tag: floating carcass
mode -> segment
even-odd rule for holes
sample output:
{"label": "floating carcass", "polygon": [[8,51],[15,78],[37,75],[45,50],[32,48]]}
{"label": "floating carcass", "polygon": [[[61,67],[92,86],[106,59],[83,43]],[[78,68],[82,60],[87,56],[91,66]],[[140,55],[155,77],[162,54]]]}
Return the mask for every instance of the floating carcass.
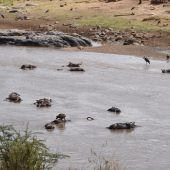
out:
{"label": "floating carcass", "polygon": [[19,94],[15,92],[13,92],[9,94],[8,98],[6,98],[6,100],[12,102],[16,103],[20,103],[22,100]]}
{"label": "floating carcass", "polygon": [[25,70],[32,70],[38,67],[34,66],[36,65],[25,64],[21,66],[20,69]]}
{"label": "floating carcass", "polygon": [[170,73],[170,69],[164,70],[166,69],[162,69],[162,73]]}
{"label": "floating carcass", "polygon": [[43,98],[43,99],[36,100],[36,102],[34,104],[38,107],[51,107],[52,99]]}
{"label": "floating carcass", "polygon": [[85,70],[84,69],[79,67],[74,67],[76,68],[70,68],[70,70],[68,71],[75,72],[85,72]]}
{"label": "floating carcass", "polygon": [[114,112],[118,114],[122,112],[121,111],[120,109],[115,107],[112,107],[110,108],[106,111],[113,112]]}
{"label": "floating carcass", "polygon": [[69,67],[80,67],[81,64],[82,66],[82,63],[76,63],[68,62],[70,63],[66,66]]}
{"label": "floating carcass", "polygon": [[124,123],[117,123],[113,124],[106,128],[113,130],[126,129],[134,129],[136,127],[135,122],[128,122]]}
{"label": "floating carcass", "polygon": [[66,120],[66,114],[62,113],[61,113],[57,115],[56,118],[56,119],[49,123],[45,124],[45,129],[50,130],[54,129],[55,127],[55,125],[63,125],[67,122],[72,121],[70,120]]}

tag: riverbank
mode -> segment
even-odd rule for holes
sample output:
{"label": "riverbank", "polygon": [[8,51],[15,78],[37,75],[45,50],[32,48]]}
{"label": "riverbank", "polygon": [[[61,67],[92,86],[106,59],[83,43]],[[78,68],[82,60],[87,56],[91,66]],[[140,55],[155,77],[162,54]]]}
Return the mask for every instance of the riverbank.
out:
{"label": "riverbank", "polygon": [[[0,29],[20,29],[38,31],[60,31],[66,33],[76,33],[89,38],[98,43],[102,44],[102,46],[90,48],[83,48],[84,51],[90,51],[104,53],[108,53],[128,55],[133,55],[141,57],[146,56],[157,59],[164,59],[169,52],[165,50],[170,50],[170,20],[168,11],[170,4],[151,5],[149,1],[144,1],[140,6],[135,0],[127,0],[108,3],[101,1],[94,0],[92,1],[82,1],[64,0],[60,2],[55,0],[51,1],[46,0],[42,1],[37,0],[33,1],[14,1],[12,6],[0,5]],[[64,50],[82,50],[82,48],[76,49],[67,48]],[[166,53],[162,53],[163,50]]]}

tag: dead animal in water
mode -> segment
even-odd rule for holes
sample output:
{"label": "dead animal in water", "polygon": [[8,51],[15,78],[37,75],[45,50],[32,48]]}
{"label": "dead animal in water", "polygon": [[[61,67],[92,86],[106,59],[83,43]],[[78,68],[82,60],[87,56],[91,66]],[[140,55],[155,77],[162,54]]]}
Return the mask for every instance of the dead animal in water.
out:
{"label": "dead animal in water", "polygon": [[82,63],[76,63],[68,62],[70,63],[66,66],[69,67],[80,67],[81,64],[82,66]]}
{"label": "dead animal in water", "polygon": [[51,122],[54,123],[56,125],[61,123],[65,123],[66,121],[67,120],[56,119],[53,121]]}
{"label": "dead animal in water", "polygon": [[43,98],[43,99],[36,100],[36,102],[34,104],[38,107],[51,107],[51,105],[52,99]]}
{"label": "dead animal in water", "polygon": [[62,113],[61,113],[57,115],[56,118],[56,119],[63,120],[65,121],[66,115]]}
{"label": "dead animal in water", "polygon": [[170,69],[164,70],[166,69],[162,69],[162,73],[170,73]]}
{"label": "dead animal in water", "polygon": [[49,130],[53,130],[55,128],[53,124],[52,123],[49,123],[45,124],[45,129]]}
{"label": "dead animal in water", "polygon": [[22,100],[19,94],[15,92],[13,92],[9,94],[8,98],[5,99],[9,101],[11,102],[18,103],[20,103]]}
{"label": "dead animal in water", "polygon": [[33,65],[29,65],[25,64],[27,65],[22,65],[20,68],[20,69],[25,70],[32,70],[36,68],[37,67]]}
{"label": "dead animal in water", "polygon": [[117,123],[113,124],[106,128],[113,130],[127,129],[132,129],[138,126],[135,125],[135,122],[128,122],[124,123]]}
{"label": "dead animal in water", "polygon": [[121,111],[120,109],[115,107],[112,107],[110,108],[106,111],[113,112],[114,112],[118,114],[122,112]]}
{"label": "dead animal in water", "polygon": [[80,67],[76,68],[70,68],[69,72],[70,71],[75,71],[80,72],[84,72],[86,71],[82,68],[78,68]]}

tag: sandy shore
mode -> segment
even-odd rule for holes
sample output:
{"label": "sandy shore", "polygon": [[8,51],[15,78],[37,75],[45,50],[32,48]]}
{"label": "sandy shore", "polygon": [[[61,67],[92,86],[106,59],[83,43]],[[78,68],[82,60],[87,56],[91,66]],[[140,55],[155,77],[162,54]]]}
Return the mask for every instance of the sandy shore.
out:
{"label": "sandy shore", "polygon": [[[113,54],[126,55],[131,55],[139,57],[143,57],[146,56],[152,59],[166,60],[167,53],[168,54],[169,54],[170,49],[164,48],[159,48],[159,49],[155,47],[137,46],[131,45],[127,46],[119,45],[110,45],[106,44],[96,47],[85,47],[81,49],[81,50],[87,52],[107,53]],[[67,48],[63,50],[72,51],[76,51],[80,50],[80,49],[76,48]]]}

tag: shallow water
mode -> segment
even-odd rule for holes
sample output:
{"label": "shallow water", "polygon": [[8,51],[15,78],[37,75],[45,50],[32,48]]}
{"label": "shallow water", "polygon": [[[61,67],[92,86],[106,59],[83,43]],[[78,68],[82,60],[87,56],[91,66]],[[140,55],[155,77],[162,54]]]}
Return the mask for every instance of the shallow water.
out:
{"label": "shallow water", "polygon": [[[170,94],[170,75],[161,73],[161,68],[170,68],[170,64],[163,61],[151,61],[151,65],[147,66],[143,59],[130,56],[125,56],[109,54],[58,51],[58,50],[47,48],[34,48],[16,47],[0,46],[0,63],[0,124],[12,124],[18,129],[23,130],[28,123],[30,129],[37,132],[41,132],[40,137],[45,140],[52,151],[58,151],[71,156],[70,158],[60,160],[53,170],[60,169],[65,170],[70,167],[81,168],[90,170],[92,166],[89,162],[89,159],[96,159],[91,150],[97,153],[98,157],[103,156],[108,160],[113,160],[119,164],[122,169],[137,170],[146,170],[150,169],[159,170],[168,170],[170,166],[169,158],[170,156],[170,114],[169,110],[170,106],[170,102],[169,98]],[[44,124],[53,120],[59,111],[67,114],[67,118],[73,120],[62,127],[57,127],[54,131],[49,132],[44,129]],[[132,131],[117,131],[113,132],[105,128],[111,124],[118,122],[125,122],[128,121],[135,121],[137,125],[141,126]],[[49,97],[53,99],[53,104],[51,108],[38,109],[32,104],[35,100],[44,97]],[[83,62],[83,66],[86,72],[82,73],[77,73],[69,72],[67,67],[60,67],[69,63],[69,61],[76,62]],[[12,90],[18,92],[24,100],[21,104],[15,104],[3,101]],[[35,64],[38,68],[31,71],[23,71],[18,68],[23,64]],[[105,111],[112,106],[119,107],[123,112],[119,115]],[[95,121],[86,121],[87,116],[95,117]],[[63,71],[57,71],[58,68],[63,68]]]}

